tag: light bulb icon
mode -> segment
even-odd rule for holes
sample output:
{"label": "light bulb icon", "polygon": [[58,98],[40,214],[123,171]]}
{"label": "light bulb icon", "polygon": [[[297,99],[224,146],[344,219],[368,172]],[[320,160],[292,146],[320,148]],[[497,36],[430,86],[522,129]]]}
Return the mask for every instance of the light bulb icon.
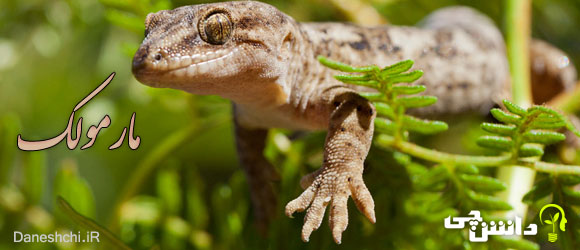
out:
{"label": "light bulb icon", "polygon": [[[562,214],[562,217],[560,221],[559,227],[561,231],[565,231],[565,224],[567,223],[567,219],[566,219],[564,210],[558,205],[554,204],[550,204],[546,205],[541,209],[539,214],[540,220],[542,224],[546,223],[547,224],[552,225],[552,233],[548,233],[548,241],[551,242],[556,242],[558,238],[558,234],[556,232],[556,224],[557,222],[560,218],[560,213]],[[556,212],[555,214],[549,214],[550,218],[550,220],[542,220],[542,214],[546,208],[550,208],[548,207],[553,207],[559,210],[561,212]]]}

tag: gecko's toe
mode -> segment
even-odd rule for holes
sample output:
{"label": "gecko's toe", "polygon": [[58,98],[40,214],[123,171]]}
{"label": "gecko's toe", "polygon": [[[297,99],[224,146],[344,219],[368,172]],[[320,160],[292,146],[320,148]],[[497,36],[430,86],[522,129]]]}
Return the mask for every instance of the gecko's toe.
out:
{"label": "gecko's toe", "polygon": [[311,206],[308,209],[305,217],[305,221],[302,230],[302,239],[304,242],[308,242],[310,236],[313,231],[319,228],[322,222],[324,215],[326,207],[330,199],[330,195],[326,198],[324,194],[324,188],[318,192],[313,201]]}
{"label": "gecko's toe", "polygon": [[374,208],[375,207],[373,199],[370,193],[361,177],[356,177],[350,180],[349,185],[352,195],[354,201],[358,209],[362,213],[368,218],[370,222],[375,223],[376,221],[375,213]]}
{"label": "gecko's toe", "polygon": [[[307,210],[304,220],[301,236],[303,241],[308,242],[312,232],[320,227],[327,206],[331,203],[329,222],[334,240],[337,244],[341,244],[342,234],[346,229],[348,224],[348,213],[347,204],[348,198],[352,195],[356,204],[359,209],[371,222],[375,223],[374,203],[372,198],[362,179],[362,173],[356,173],[349,172],[337,174],[335,171],[326,171],[322,170],[307,175],[303,179],[308,179],[312,176],[317,175],[307,189],[297,198],[288,203],[286,207],[286,215],[291,217],[294,212]],[[346,177],[354,175],[358,177]],[[306,180],[305,182],[311,182]]]}
{"label": "gecko's toe", "polygon": [[337,244],[341,244],[342,233],[346,230],[348,223],[348,214],[347,207],[348,195],[338,195],[333,199],[329,219],[330,225],[332,233],[334,240]]}
{"label": "gecko's toe", "polygon": [[292,214],[296,212],[300,212],[306,210],[312,201],[314,197],[315,192],[314,187],[310,186],[312,187],[307,188],[300,196],[293,200],[288,203],[285,208],[285,212],[286,216],[292,218]]}

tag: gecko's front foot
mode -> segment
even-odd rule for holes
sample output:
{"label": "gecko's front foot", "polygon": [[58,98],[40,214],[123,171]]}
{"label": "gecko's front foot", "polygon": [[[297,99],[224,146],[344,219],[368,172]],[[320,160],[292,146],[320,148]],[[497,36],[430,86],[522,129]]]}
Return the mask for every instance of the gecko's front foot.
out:
{"label": "gecko's front foot", "polygon": [[307,242],[312,232],[320,227],[327,205],[332,203],[330,211],[329,220],[334,240],[337,244],[341,243],[342,233],[348,225],[348,216],[347,205],[348,197],[352,196],[358,208],[371,222],[375,224],[374,202],[370,193],[363,181],[362,177],[364,160],[367,156],[372,140],[373,128],[373,120],[376,114],[374,108],[367,100],[352,92],[339,92],[346,90],[333,89],[339,93],[332,98],[334,107],[330,118],[329,131],[326,138],[323,165],[321,169],[304,177],[300,184],[307,189],[297,198],[287,204],[285,211],[286,215],[290,217],[294,212],[307,210],[301,235],[303,241]]}
{"label": "gecko's front foot", "polygon": [[[323,167],[321,171],[317,171],[303,177],[301,185],[307,189],[297,198],[293,200],[286,205],[285,212],[287,216],[291,217],[294,212],[307,210],[301,236],[303,241],[308,242],[312,231],[318,229],[321,224],[327,205],[332,203],[330,211],[329,220],[330,225],[334,239],[337,244],[341,243],[342,232],[345,230],[348,224],[348,215],[347,206],[348,196],[352,196],[359,210],[373,223],[376,221],[374,209],[374,201],[362,178],[362,171],[354,171],[358,169],[362,170],[362,167],[332,168]],[[346,171],[337,171],[340,169],[346,169]]]}

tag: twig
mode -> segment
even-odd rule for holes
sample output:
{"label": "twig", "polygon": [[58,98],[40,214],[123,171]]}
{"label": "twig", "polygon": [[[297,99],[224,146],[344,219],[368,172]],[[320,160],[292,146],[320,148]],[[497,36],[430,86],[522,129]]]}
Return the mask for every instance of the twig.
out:
{"label": "twig", "polygon": [[[530,107],[532,103],[530,80],[529,44],[531,31],[531,0],[510,0],[506,2],[506,37],[508,57],[510,64],[510,71],[512,79],[512,100],[515,104],[525,108]],[[521,217],[525,216],[527,211],[527,206],[522,201],[522,197],[532,188],[535,175],[535,171],[531,169],[517,166],[507,168],[498,168],[497,178],[508,185],[507,189],[497,195],[503,200],[509,203],[513,208],[512,213]],[[512,215],[504,214],[505,218]]]}

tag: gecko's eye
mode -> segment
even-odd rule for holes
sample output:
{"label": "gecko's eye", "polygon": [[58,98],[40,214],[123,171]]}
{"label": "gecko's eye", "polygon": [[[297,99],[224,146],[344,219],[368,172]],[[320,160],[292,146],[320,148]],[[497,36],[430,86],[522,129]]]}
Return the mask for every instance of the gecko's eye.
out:
{"label": "gecko's eye", "polygon": [[230,37],[232,33],[233,29],[233,25],[229,17],[226,13],[222,12],[217,12],[210,14],[204,19],[200,22],[199,21],[198,29],[202,39],[207,42],[211,44],[218,45],[224,44]]}

